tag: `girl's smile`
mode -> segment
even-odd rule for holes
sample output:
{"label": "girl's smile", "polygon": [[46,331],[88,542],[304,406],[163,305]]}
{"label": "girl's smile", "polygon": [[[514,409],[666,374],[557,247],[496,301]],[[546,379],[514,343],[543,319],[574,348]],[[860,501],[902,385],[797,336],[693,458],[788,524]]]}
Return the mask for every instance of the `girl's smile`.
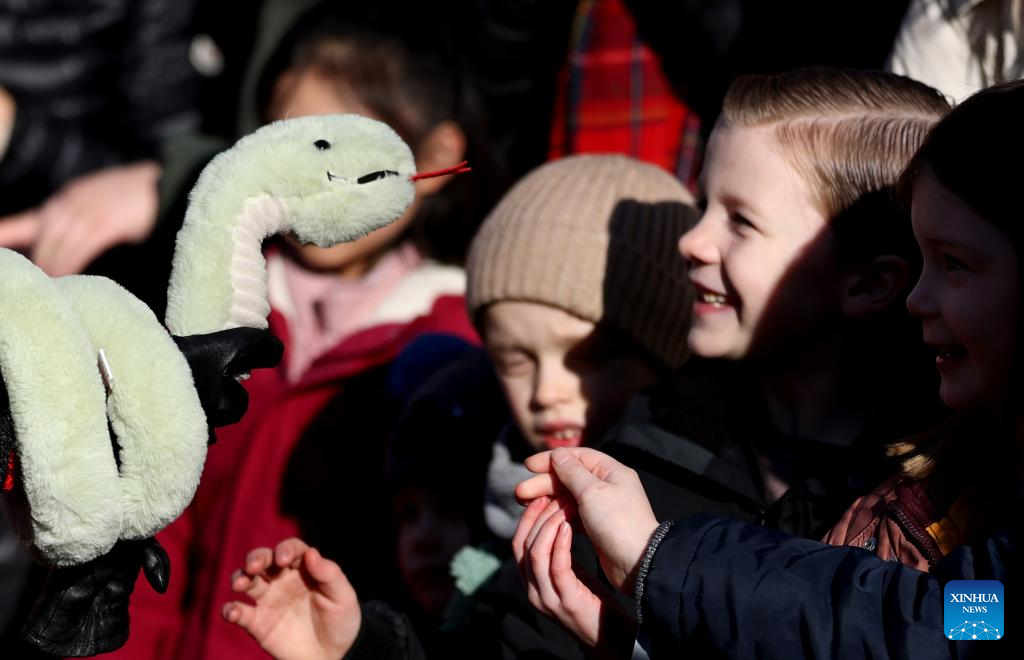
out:
{"label": "girl's smile", "polygon": [[923,255],[923,270],[919,281],[907,300],[908,310],[922,321],[924,342],[936,351],[936,366],[941,376],[940,395],[945,403],[958,412],[985,411],[1001,408],[1005,400],[1010,370],[1016,352],[1018,283],[1017,260],[1012,245],[1003,233],[943,186],[927,167],[917,177],[913,184],[912,221],[915,235]]}

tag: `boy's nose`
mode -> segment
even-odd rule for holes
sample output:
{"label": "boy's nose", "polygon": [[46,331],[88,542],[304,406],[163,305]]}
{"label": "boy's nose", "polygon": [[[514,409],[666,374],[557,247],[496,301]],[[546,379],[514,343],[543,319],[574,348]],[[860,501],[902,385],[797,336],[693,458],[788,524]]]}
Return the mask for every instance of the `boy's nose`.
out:
{"label": "boy's nose", "polygon": [[568,399],[571,393],[573,380],[572,375],[567,369],[553,366],[542,366],[537,373],[534,391],[534,400],[536,405],[541,408],[551,407]]}
{"label": "boy's nose", "polygon": [[682,235],[678,242],[678,248],[681,255],[688,266],[704,263],[714,263],[717,253],[712,242],[709,238],[705,222],[703,218],[699,223]]}

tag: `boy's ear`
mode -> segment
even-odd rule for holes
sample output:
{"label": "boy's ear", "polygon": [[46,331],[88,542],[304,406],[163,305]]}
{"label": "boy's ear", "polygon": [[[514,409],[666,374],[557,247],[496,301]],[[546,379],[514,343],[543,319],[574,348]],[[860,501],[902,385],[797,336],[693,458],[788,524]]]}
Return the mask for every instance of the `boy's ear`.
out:
{"label": "boy's ear", "polygon": [[[467,146],[467,138],[461,127],[453,121],[443,121],[431,130],[421,143],[416,151],[417,156],[416,161],[417,170],[421,172],[433,171],[453,166],[464,159]],[[416,181],[417,192],[423,194],[434,194],[444,186],[450,177],[436,177]]]}
{"label": "boy's ear", "polygon": [[843,281],[841,306],[844,316],[851,318],[866,318],[883,310],[898,299],[902,299],[902,294],[910,276],[910,267],[904,259],[895,255],[879,255],[855,270],[846,274]]}

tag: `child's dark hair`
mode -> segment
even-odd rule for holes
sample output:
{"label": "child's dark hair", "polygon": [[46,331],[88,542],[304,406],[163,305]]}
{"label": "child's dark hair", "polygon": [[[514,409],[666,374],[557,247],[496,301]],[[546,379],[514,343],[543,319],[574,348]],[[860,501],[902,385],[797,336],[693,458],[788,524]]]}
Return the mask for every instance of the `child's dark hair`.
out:
{"label": "child's dark hair", "polygon": [[[899,188],[904,201],[909,202],[913,184],[922,170],[929,169],[942,185],[1011,239],[1019,255],[1023,255],[1024,219],[1020,211],[1020,187],[1023,168],[1014,165],[1015,158],[1024,152],[1024,80],[994,85],[976,93],[961,103],[934,127],[902,173]],[[1007,154],[1003,159],[997,154]]]}
{"label": "child's dark hair", "polygon": [[425,198],[407,233],[399,240],[413,239],[422,254],[442,262],[461,264],[473,235],[483,218],[503,192],[505,179],[489,148],[482,107],[472,77],[458,52],[451,47],[444,22],[424,15],[384,17],[365,12],[357,16],[322,5],[300,18],[282,41],[263,73],[257,93],[259,108],[268,111],[276,79],[287,70],[316,70],[337,84],[340,93],[350,93],[405,140],[416,154],[429,133],[442,122],[454,121],[466,135],[466,153],[472,172],[453,177],[436,193]]}
{"label": "child's dark hair", "polygon": [[[1024,169],[1014,161],[1024,150],[1024,80],[996,85],[978,92],[957,106],[933,128],[900,177],[899,194],[909,209],[915,183],[923,172],[930,172],[940,184],[1004,234],[1014,247],[1018,262],[1018,291],[1024,291],[1024,277],[1020,266],[1024,253],[1024,219],[1020,211],[1020,181]],[[913,478],[929,477],[935,490],[948,494],[959,494],[966,488],[974,517],[991,519],[1005,513],[1000,506],[1007,494],[1003,490],[1007,484],[1015,484],[1017,463],[1012,416],[1020,414],[1023,403],[1019,368],[1011,377],[1008,405],[1003,418],[979,420],[960,416],[947,428],[920,436],[893,448],[892,453],[904,457],[904,473]],[[1020,365],[1019,347],[1016,356],[1007,356]],[[986,443],[984,450],[977,445],[980,440]],[[984,529],[987,519],[977,522]]]}

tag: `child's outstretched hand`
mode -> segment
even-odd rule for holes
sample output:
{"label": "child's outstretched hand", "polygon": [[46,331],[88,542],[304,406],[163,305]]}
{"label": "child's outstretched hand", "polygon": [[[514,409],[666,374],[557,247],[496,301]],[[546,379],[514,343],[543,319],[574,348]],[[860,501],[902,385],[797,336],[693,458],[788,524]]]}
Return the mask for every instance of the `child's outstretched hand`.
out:
{"label": "child's outstretched hand", "polygon": [[563,500],[574,504],[583,527],[597,550],[602,568],[614,586],[629,595],[633,593],[635,575],[650,538],[658,524],[636,472],[605,454],[592,448],[558,448],[534,455],[526,459],[526,468],[540,474],[516,485],[516,497],[522,502],[529,502],[538,498],[558,496]]}
{"label": "child's outstretched hand", "polygon": [[252,605],[236,601],[225,604],[221,613],[226,620],[241,627],[255,639],[263,649],[276,658],[316,659],[321,658],[336,660],[344,656],[354,643],[361,625],[361,612],[356,593],[338,565],[322,557],[318,551],[295,537],[281,542],[274,548],[258,548],[248,553],[244,567],[232,576],[232,591],[246,594],[256,603]]}
{"label": "child's outstretched hand", "polygon": [[585,644],[591,647],[595,658],[615,658],[628,657],[633,646],[636,624],[619,606],[608,592],[590,576],[583,576],[590,584],[581,579],[573,569],[571,552],[572,532],[569,521],[576,513],[575,504],[564,495],[555,499],[544,496],[532,501],[522,515],[512,542],[514,554],[531,603],[540,611],[555,619]]}
{"label": "child's outstretched hand", "polygon": [[513,552],[532,605],[560,623],[588,646],[595,647],[599,640],[602,612],[608,605],[577,577],[572,567],[571,551],[572,533],[568,519],[571,515],[566,502],[559,499],[551,499],[545,496],[532,501],[522,515],[512,541]]}

